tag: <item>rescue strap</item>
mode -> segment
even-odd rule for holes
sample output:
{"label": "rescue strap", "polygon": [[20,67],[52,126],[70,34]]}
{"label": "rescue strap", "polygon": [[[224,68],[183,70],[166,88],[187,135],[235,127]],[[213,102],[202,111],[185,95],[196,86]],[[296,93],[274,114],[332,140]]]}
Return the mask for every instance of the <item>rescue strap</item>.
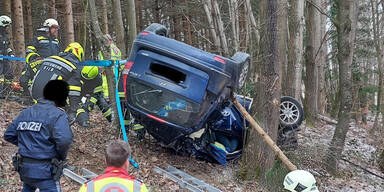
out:
{"label": "rescue strap", "polygon": [[25,58],[19,57],[6,56],[0,55],[0,59],[12,60],[19,61],[24,61],[25,63],[26,59]]}

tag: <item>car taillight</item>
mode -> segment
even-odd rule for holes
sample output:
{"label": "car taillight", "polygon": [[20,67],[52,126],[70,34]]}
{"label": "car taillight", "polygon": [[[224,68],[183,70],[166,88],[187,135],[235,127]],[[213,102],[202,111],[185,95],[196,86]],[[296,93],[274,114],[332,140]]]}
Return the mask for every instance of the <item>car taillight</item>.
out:
{"label": "car taillight", "polygon": [[125,65],[123,72],[122,71],[123,77],[123,85],[124,93],[126,96],[126,83],[127,77],[132,66],[134,62],[132,61],[128,61]]}
{"label": "car taillight", "polygon": [[226,64],[226,61],[223,59],[217,56],[215,56],[214,59],[215,60],[223,64]]}
{"label": "car taillight", "polygon": [[167,121],[164,120],[149,114],[147,114],[148,117],[153,119],[161,123],[165,123]]}
{"label": "car taillight", "polygon": [[140,33],[142,35],[148,35],[150,33],[145,31]]}

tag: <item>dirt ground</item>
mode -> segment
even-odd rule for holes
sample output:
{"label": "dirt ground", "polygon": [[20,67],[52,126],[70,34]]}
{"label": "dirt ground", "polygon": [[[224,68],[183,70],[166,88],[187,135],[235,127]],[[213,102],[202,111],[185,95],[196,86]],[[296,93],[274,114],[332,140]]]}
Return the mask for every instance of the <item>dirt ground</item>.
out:
{"label": "dirt ground", "polygon": [[[268,191],[255,181],[241,181],[235,176],[239,168],[238,163],[230,163],[226,167],[197,160],[193,158],[178,156],[171,151],[158,145],[155,140],[147,135],[145,139],[140,141],[130,132],[129,141],[133,151],[133,157],[140,165],[140,169],[130,168],[130,173],[144,181],[150,191],[189,191],[181,188],[178,184],[155,172],[154,165],[164,169],[171,165],[224,191]],[[297,158],[294,162],[302,169],[310,170],[316,177],[320,191],[345,192],[359,191],[380,192],[384,191],[384,180],[367,173],[361,169],[344,161],[339,162],[342,174],[337,177],[333,177],[326,173],[322,165],[323,155],[332,136],[334,125],[320,123],[314,128],[307,127],[303,124],[299,133],[299,149],[291,153]],[[107,121],[103,119],[101,113],[96,110],[91,115],[92,128],[84,128],[76,126],[72,127],[75,138],[68,156],[69,164],[79,167],[84,167],[98,174],[102,174],[105,167],[103,153],[106,145],[110,139],[122,138],[120,130],[110,127]],[[0,144],[1,148],[0,159],[0,191],[21,191],[21,184],[18,174],[12,171],[11,158],[18,148],[3,140],[3,134],[7,127],[25,106],[10,101],[0,100]],[[378,152],[375,146],[377,142],[375,137],[367,133],[372,124],[371,120],[367,127],[351,124],[351,129],[348,135],[344,152],[345,158],[379,175],[384,176],[377,168],[376,159]],[[77,191],[80,185],[66,177],[61,177],[62,191]]]}

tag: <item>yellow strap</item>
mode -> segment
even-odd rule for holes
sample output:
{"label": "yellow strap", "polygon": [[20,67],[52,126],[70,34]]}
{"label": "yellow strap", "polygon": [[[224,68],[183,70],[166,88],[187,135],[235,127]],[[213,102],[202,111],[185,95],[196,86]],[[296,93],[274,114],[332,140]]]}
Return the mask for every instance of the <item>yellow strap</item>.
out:
{"label": "yellow strap", "polygon": [[94,93],[97,93],[103,91],[103,87],[102,86],[98,86],[94,89]]}
{"label": "yellow strap", "polygon": [[58,56],[52,56],[49,58],[53,58],[61,61],[67,64],[74,69],[77,69],[77,67],[67,60],[62,58]]}
{"label": "yellow strap", "polygon": [[79,86],[74,86],[70,85],[69,88],[69,90],[76,91],[81,91],[81,87]]}
{"label": "yellow strap", "polygon": [[118,92],[119,97],[121,98],[125,98],[125,96],[124,92]]}
{"label": "yellow strap", "polygon": [[43,36],[41,36],[37,37],[38,40],[41,41],[39,40],[47,39],[47,38]]}
{"label": "yellow strap", "polygon": [[95,104],[97,103],[97,99],[95,97],[91,97],[90,99],[90,103],[91,102]]}
{"label": "yellow strap", "polygon": [[85,110],[81,108],[77,110],[76,117],[81,113],[85,112]]}
{"label": "yellow strap", "polygon": [[35,56],[33,55],[39,56],[39,54],[35,52],[32,52],[28,54],[26,58],[26,63],[30,63],[29,62],[30,57]]}

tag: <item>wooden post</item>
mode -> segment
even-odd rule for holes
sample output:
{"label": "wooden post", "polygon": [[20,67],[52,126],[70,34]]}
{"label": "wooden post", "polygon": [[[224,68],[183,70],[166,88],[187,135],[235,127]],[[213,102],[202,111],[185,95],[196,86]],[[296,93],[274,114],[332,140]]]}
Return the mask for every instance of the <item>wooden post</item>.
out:
{"label": "wooden post", "polygon": [[276,144],[269,136],[258,124],[253,118],[236,99],[233,99],[233,104],[237,107],[244,117],[245,118],[246,118],[251,125],[261,136],[264,140],[272,149],[277,155],[283,163],[290,171],[297,170],[297,167],[290,161]]}

